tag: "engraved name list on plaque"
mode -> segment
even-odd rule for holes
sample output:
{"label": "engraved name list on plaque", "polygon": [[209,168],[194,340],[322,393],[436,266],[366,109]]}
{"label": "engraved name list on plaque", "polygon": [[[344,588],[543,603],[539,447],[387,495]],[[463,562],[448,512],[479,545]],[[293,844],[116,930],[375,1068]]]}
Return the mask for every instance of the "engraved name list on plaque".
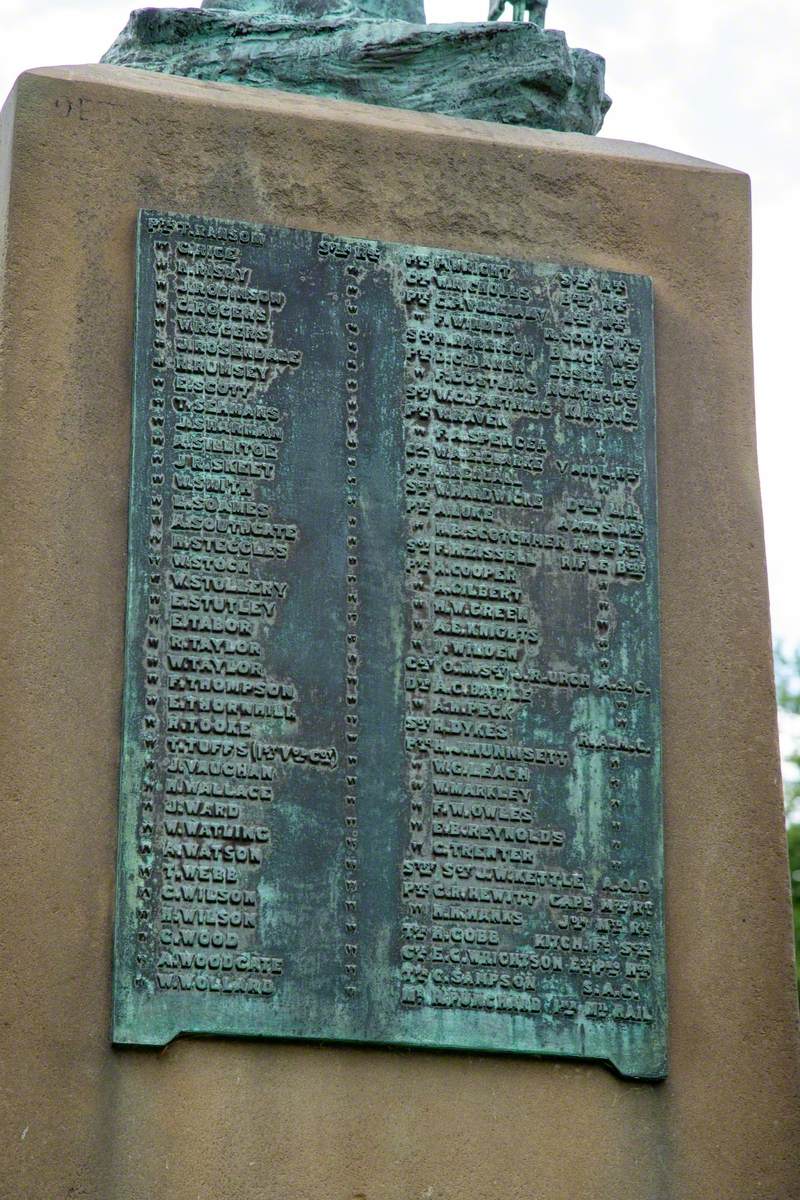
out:
{"label": "engraved name list on plaque", "polygon": [[646,277],[367,241],[290,229],[147,211],[139,217],[127,632],[114,985],[114,1042],[161,1045],[182,1033],[242,1035],[569,1056],[605,1060],[626,1076],[659,1079],[667,1073],[652,290]]}

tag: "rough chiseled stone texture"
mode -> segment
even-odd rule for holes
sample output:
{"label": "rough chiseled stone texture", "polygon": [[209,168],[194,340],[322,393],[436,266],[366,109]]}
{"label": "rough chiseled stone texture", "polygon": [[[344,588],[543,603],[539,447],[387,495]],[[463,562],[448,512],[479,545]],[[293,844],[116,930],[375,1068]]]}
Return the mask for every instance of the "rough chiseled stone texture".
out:
{"label": "rough chiseled stone texture", "polygon": [[541,29],[534,23],[426,25],[422,0],[401,0],[389,9],[381,0],[332,0],[235,0],[216,0],[215,5],[189,9],[144,9],[136,11],[102,61],[177,75],[308,93],[322,97],[350,99],[372,104],[563,131],[598,133],[611,102],[604,92],[605,60],[590,51],[568,48],[564,33]]}
{"label": "rough chiseled stone texture", "polygon": [[[0,755],[2,759],[0,1062],[9,1064],[0,1093],[0,1194],[4,1200],[590,1200],[793,1200],[800,1172],[796,999],[753,413],[748,180],[740,173],[651,148],[95,66],[47,70],[23,75],[0,120],[0,265],[6,248],[0,345],[0,539],[5,603],[0,607]],[[125,604],[136,213],[142,207],[315,229],[338,234],[651,275],[654,282],[659,460],[670,1076],[663,1084],[631,1083],[595,1063],[182,1037],[163,1052],[110,1046],[110,980]]]}

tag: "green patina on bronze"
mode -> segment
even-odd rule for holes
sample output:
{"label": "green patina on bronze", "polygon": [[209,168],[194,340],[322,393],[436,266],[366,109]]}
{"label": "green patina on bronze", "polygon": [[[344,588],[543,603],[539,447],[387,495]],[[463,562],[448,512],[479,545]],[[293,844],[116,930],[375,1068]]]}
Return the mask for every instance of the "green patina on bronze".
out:
{"label": "green patina on bronze", "polygon": [[634,276],[334,237],[305,231],[145,212],[139,226],[128,605],[113,1032],[116,1043],[162,1045],[181,1033],[242,1035],[553,1055],[604,1060],[629,1077],[662,1078],[667,1065],[660,769],[660,713],[652,307],[650,280]]}
{"label": "green patina on bronze", "polygon": [[[394,107],[563,131],[597,134],[611,102],[604,92],[604,59],[590,51],[569,48],[562,32],[543,29],[546,0],[521,0],[513,5],[515,21],[496,24],[506,0],[494,0],[487,23],[427,25],[422,0],[241,0],[217,0],[200,8],[137,10],[102,61],[201,79],[275,88]],[[521,20],[527,9],[531,21]]]}

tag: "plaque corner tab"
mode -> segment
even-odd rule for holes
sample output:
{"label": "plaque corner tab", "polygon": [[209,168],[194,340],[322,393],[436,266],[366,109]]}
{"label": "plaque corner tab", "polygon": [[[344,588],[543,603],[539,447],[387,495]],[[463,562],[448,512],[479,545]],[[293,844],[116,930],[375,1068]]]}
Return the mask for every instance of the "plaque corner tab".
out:
{"label": "plaque corner tab", "polygon": [[648,1062],[610,1059],[610,1063],[616,1071],[623,1079],[632,1080],[637,1080],[656,1084],[664,1082],[669,1076],[669,1067],[668,1054],[665,1050]]}
{"label": "plaque corner tab", "polygon": [[165,1031],[150,1027],[146,1028],[133,1020],[115,1016],[112,1022],[110,1044],[116,1048],[141,1048],[164,1049],[180,1035],[181,1030],[177,1029]]}

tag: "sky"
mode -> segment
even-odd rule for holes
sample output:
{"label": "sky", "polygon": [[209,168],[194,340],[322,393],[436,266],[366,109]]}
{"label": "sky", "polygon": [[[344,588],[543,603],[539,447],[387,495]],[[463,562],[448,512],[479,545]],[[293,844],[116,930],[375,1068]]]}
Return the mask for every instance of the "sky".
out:
{"label": "sky", "polygon": [[[547,24],[566,31],[570,45],[592,48],[607,58],[607,89],[615,101],[602,132],[607,136],[654,144],[747,171],[752,176],[754,207],[754,328],[758,433],[774,634],[788,646],[800,646],[800,558],[797,533],[800,468],[800,408],[791,363],[798,335],[795,330],[794,285],[800,282],[800,245],[795,228],[800,208],[800,157],[793,152],[800,124],[800,2],[794,0],[636,0],[551,0]],[[0,97],[6,96],[19,72],[35,66],[95,62],[127,21],[130,0],[0,0]],[[489,4],[473,0],[427,0],[429,22],[483,20]],[[150,6],[169,7],[166,3],[150,0]]]}

